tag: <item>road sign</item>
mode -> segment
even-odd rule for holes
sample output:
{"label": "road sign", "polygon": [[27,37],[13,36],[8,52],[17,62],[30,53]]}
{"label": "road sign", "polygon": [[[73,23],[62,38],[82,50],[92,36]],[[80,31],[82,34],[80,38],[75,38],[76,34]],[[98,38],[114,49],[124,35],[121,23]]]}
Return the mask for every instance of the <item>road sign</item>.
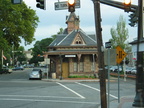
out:
{"label": "road sign", "polygon": [[111,48],[111,42],[106,42],[105,44],[105,48]]}
{"label": "road sign", "polygon": [[[61,10],[68,9],[68,2],[66,1],[62,1],[64,2],[56,2],[54,3],[55,7],[55,10]],[[80,0],[76,0],[75,8],[80,8]]]}
{"label": "road sign", "polygon": [[21,4],[23,0],[12,0],[10,1],[14,4]]}
{"label": "road sign", "polygon": [[122,61],[126,56],[127,55],[125,51],[124,53],[124,50],[119,46],[117,46],[116,49],[117,56],[116,59],[117,64],[120,64]]}

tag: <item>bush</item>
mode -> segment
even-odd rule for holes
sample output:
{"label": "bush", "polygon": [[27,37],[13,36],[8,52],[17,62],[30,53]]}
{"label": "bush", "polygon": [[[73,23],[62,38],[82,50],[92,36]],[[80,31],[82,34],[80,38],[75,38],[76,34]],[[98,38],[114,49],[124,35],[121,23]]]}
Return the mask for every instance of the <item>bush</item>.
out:
{"label": "bush", "polygon": [[93,76],[69,76],[69,78],[96,78]]}

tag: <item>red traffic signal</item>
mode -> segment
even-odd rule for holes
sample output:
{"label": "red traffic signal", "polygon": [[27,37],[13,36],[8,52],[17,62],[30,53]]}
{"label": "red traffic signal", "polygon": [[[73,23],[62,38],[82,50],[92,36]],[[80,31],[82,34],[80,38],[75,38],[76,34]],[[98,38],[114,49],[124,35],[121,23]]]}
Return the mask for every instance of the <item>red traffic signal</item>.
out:
{"label": "red traffic signal", "polygon": [[124,8],[125,12],[129,12],[131,8],[131,0],[124,0]]}
{"label": "red traffic signal", "polygon": [[75,12],[75,0],[68,0],[68,11],[71,12]]}

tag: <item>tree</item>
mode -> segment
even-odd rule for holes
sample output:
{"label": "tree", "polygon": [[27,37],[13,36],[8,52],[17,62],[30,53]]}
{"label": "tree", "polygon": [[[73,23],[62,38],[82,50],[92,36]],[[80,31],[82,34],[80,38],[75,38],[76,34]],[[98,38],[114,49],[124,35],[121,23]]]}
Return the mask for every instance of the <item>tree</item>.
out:
{"label": "tree", "polygon": [[14,55],[17,61],[19,61],[19,62],[21,65],[23,61],[26,61],[26,55],[24,53],[24,47],[22,46],[20,46],[16,51]]}
{"label": "tree", "polygon": [[117,23],[117,27],[116,30],[113,26],[110,31],[112,38],[111,40],[110,38],[110,40],[112,44],[112,48],[116,48],[117,45],[118,47],[118,45],[122,47],[122,48],[126,50],[126,52],[129,52],[131,48],[130,47],[127,41],[126,43],[126,39],[127,40],[129,36],[128,35],[128,29],[126,27],[126,22],[122,15],[120,15],[119,20]]}
{"label": "tree", "polygon": [[60,27],[59,32],[57,32],[57,34],[51,36],[53,40],[55,40],[58,34],[63,34],[64,31],[62,27],[61,29]]}
{"label": "tree", "polygon": [[[30,59],[30,63],[38,63],[38,61],[43,61],[44,60],[44,56],[43,58],[44,54],[42,53],[47,51],[47,47],[54,41],[57,35],[53,35],[49,38],[47,38],[40,40],[42,41],[36,41],[35,45],[34,43],[34,48],[32,48],[32,54],[33,56],[31,60]],[[57,32],[57,34],[62,34],[63,32],[63,28],[58,29],[61,31]]]}
{"label": "tree", "polygon": [[[22,4],[14,5],[11,2],[11,0],[0,0],[0,32],[3,32],[3,38],[9,43],[7,44],[12,46],[14,43],[15,47],[18,47],[20,42],[21,42],[21,39],[24,39],[25,43],[28,44],[32,43],[32,42],[34,39],[34,35],[35,29],[37,26],[37,22],[39,21],[35,11],[27,7],[27,5],[23,2]],[[5,47],[3,46],[2,46],[0,47]]]}

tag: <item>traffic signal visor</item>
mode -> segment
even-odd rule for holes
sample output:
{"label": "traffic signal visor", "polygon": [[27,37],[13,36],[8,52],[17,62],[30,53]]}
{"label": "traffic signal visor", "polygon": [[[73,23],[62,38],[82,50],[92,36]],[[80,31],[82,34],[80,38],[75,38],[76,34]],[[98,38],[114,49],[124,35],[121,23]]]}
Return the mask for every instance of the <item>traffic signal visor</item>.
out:
{"label": "traffic signal visor", "polygon": [[37,3],[36,6],[38,8],[46,10],[46,0],[36,0]]}

